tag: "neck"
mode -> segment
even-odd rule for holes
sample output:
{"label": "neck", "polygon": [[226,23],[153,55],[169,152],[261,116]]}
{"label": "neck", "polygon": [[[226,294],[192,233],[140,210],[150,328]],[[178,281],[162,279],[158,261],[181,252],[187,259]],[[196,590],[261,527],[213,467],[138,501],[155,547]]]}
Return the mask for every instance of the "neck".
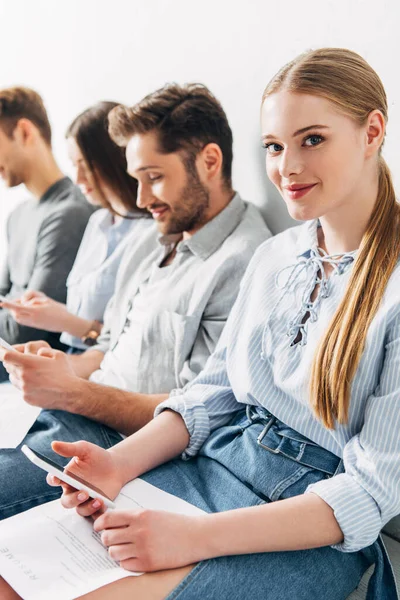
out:
{"label": "neck", "polygon": [[27,175],[26,175],[24,183],[28,190],[39,200],[43,195],[51,186],[64,177],[64,175],[57,164],[50,148],[46,146],[45,148],[41,148],[35,155],[35,158],[29,166]]}
{"label": "neck", "polygon": [[[359,187],[348,201],[342,203],[340,207],[333,212],[320,217],[321,230],[319,237],[319,245],[329,254],[341,254],[353,251],[359,248],[375,205],[378,193],[378,179],[375,174],[375,177],[366,178],[363,185],[363,189],[360,194]],[[355,202],[355,195],[357,199]]]}
{"label": "neck", "polygon": [[114,222],[118,223],[122,220],[123,216],[127,214],[127,209],[123,204],[120,199],[114,196],[109,195],[108,197],[107,195],[107,200],[112,208],[117,214],[113,214],[114,220]]}
{"label": "neck", "polygon": [[235,191],[230,188],[228,189],[224,187],[212,192],[210,190],[209,207],[207,210],[201,223],[197,227],[190,231],[183,233],[183,239],[188,239],[226,208],[226,207],[231,201],[235,194]]}

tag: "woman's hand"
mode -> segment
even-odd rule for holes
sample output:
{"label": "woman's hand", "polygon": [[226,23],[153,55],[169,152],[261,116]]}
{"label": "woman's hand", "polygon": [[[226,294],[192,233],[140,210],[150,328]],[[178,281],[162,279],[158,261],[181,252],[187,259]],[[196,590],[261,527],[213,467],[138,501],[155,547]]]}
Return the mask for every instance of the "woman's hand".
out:
{"label": "woman's hand", "polygon": [[94,528],[98,532],[102,531],[101,540],[107,548],[111,558],[120,562],[120,566],[130,571],[155,571],[174,568],[194,563],[205,557],[201,555],[202,525],[208,515],[190,516],[161,511],[145,509],[140,509],[134,511],[110,510],[98,516],[95,521]]}
{"label": "woman's hand", "polygon": [[36,291],[35,296],[31,297],[32,292],[28,293],[16,301],[2,301],[2,307],[10,312],[16,322],[22,325],[53,332],[61,332],[65,330],[69,314],[65,305],[43,295],[38,295]]}
{"label": "woman's hand", "polygon": [[[64,457],[72,457],[65,470],[81,478],[98,488],[109,498],[113,499],[117,496],[124,484],[122,477],[122,471],[119,457],[112,453],[112,449],[108,451],[94,444],[83,441],[72,443],[53,441],[52,446],[54,451]],[[103,502],[97,499],[89,498],[87,492],[77,490],[52,475],[47,475],[48,484],[54,486],[61,485],[64,491],[60,501],[65,508],[75,508],[81,516],[87,517],[105,509]]]}

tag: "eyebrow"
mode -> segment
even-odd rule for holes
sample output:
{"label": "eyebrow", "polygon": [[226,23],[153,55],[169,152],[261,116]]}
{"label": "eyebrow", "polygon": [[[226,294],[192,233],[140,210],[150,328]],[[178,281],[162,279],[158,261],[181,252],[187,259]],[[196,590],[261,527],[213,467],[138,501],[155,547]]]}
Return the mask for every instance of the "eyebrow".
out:
{"label": "eyebrow", "polygon": [[[329,127],[325,125],[318,124],[314,124],[300,129],[295,132],[292,137],[295,137],[299,135],[303,134],[308,131],[314,129],[329,129]],[[275,139],[278,137],[270,134],[268,135],[263,135],[262,138],[263,141],[270,139]]]}
{"label": "eyebrow", "polygon": [[146,165],[148,166],[141,167],[137,169],[136,168],[136,172],[146,171],[146,170],[154,168],[160,168],[160,166],[158,165]]}

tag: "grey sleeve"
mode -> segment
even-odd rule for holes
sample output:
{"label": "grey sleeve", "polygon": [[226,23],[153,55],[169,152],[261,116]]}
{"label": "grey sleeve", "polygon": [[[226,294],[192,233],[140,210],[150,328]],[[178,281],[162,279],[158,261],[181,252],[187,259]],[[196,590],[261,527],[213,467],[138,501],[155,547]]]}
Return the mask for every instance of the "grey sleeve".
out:
{"label": "grey sleeve", "polygon": [[[34,266],[27,288],[43,292],[50,297],[64,303],[66,299],[66,280],[75,259],[90,213],[85,209],[74,204],[48,215],[43,221],[38,236]],[[0,336],[4,338],[11,343],[22,343],[33,340],[46,339],[46,333],[40,330],[20,325],[14,321],[9,311],[0,311]]]}

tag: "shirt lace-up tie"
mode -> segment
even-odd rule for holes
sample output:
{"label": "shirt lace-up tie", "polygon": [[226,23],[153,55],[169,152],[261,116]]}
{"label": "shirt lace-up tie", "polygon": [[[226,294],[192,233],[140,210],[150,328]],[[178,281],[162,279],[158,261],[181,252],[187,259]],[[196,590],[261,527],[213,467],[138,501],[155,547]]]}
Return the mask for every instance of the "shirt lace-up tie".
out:
{"label": "shirt lace-up tie", "polygon": [[[301,276],[305,272],[306,276],[304,289],[300,305],[293,318],[289,319],[286,334],[289,338],[289,346],[303,346],[307,344],[307,324],[309,320],[312,324],[317,320],[319,307],[323,299],[329,297],[329,277],[325,274],[324,264],[331,265],[333,269],[333,274],[339,275],[343,273],[346,267],[354,261],[355,251],[339,255],[328,255],[322,248],[311,248],[307,253],[300,255],[296,263],[285,267],[276,274],[275,284],[282,292],[272,312],[278,307],[287,295],[294,293]],[[262,346],[261,359],[265,359],[265,342],[267,323],[262,336]],[[311,299],[313,291],[317,288],[314,300]],[[288,273],[286,280],[282,282],[284,273]]]}

